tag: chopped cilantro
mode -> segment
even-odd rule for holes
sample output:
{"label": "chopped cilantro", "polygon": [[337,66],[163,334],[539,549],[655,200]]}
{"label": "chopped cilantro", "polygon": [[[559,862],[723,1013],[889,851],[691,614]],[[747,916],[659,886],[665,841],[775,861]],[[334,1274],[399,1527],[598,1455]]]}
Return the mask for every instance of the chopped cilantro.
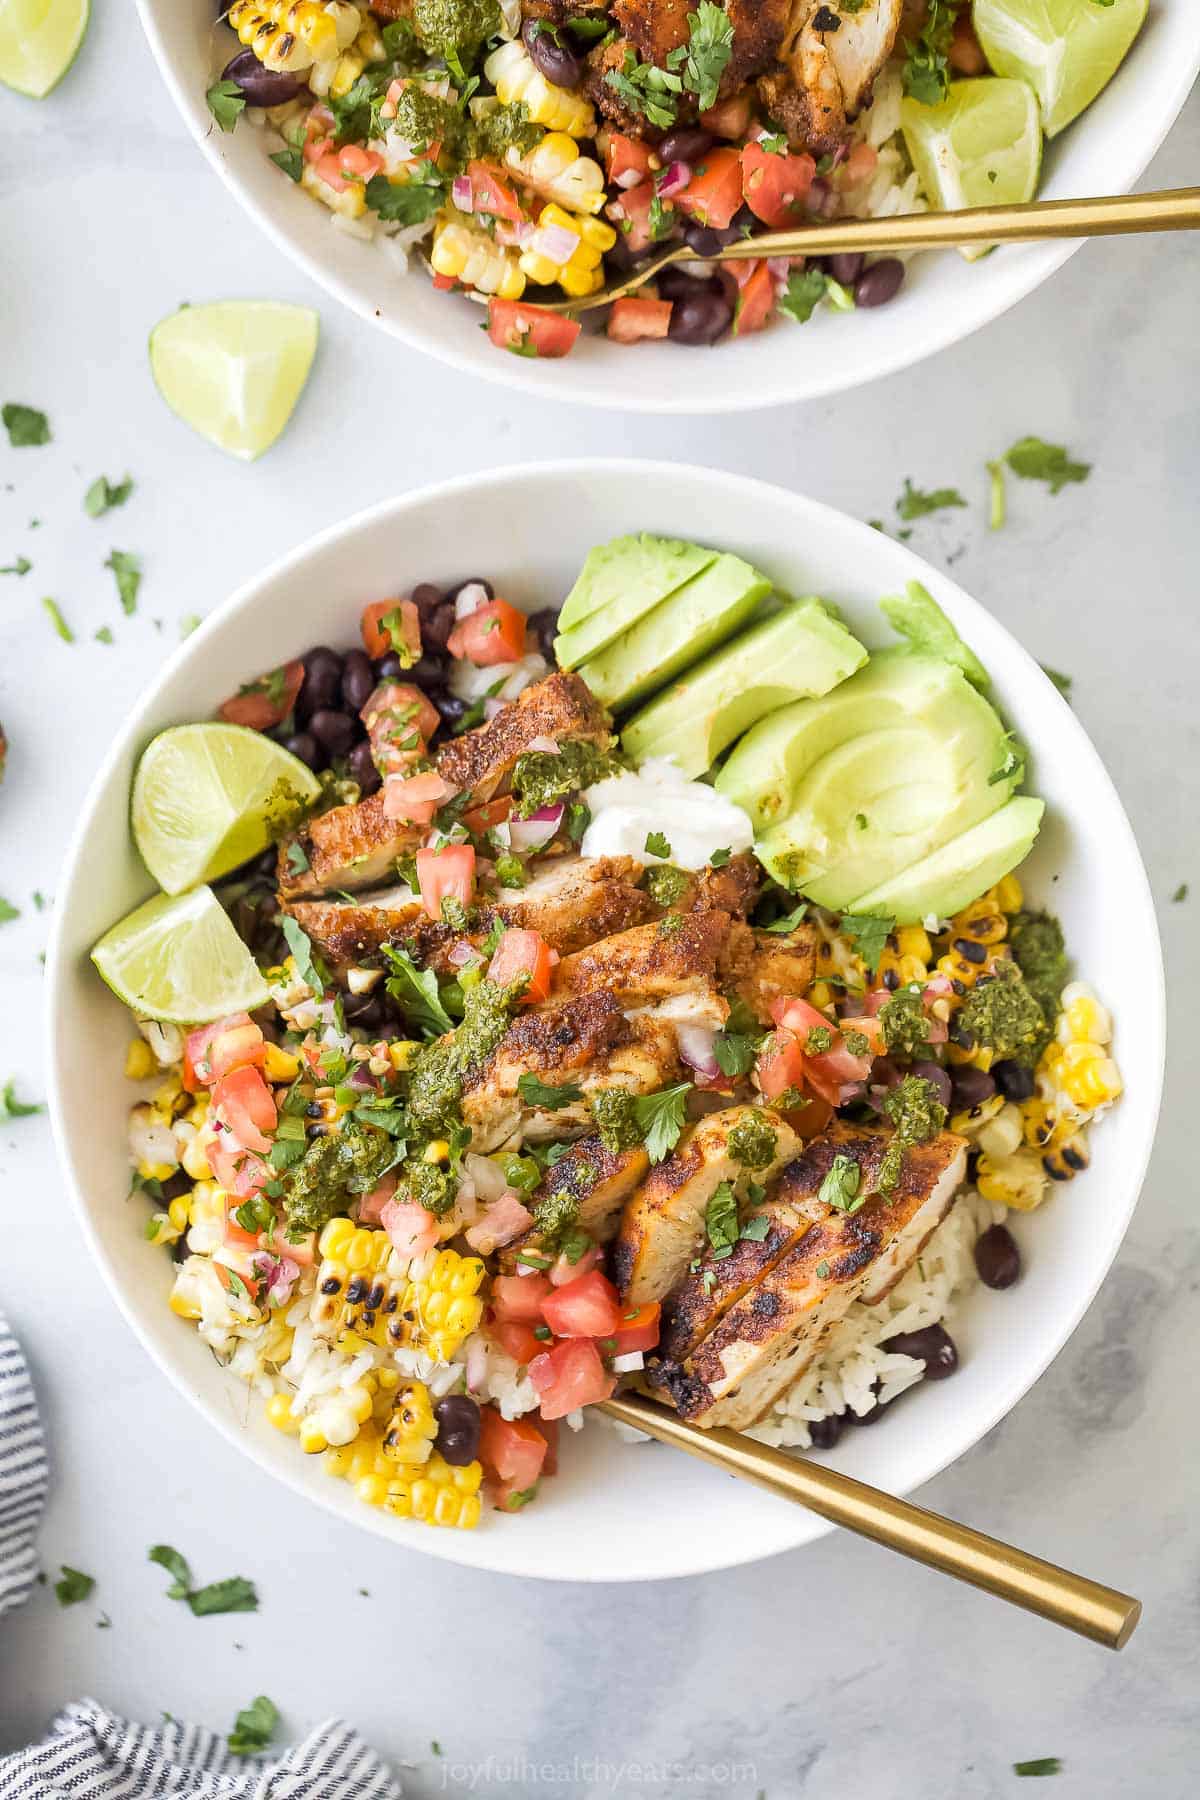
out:
{"label": "chopped cilantro", "polygon": [[133,479],[127,475],[120,483],[112,484],[102,475],[92,482],[84,496],[83,507],[89,517],[96,518],[126,502],[133,489]]}
{"label": "chopped cilantro", "polygon": [[862,1175],[861,1167],[854,1158],[840,1153],[835,1156],[818,1192],[818,1200],[836,1210],[848,1214],[856,1212],[865,1202],[866,1196],[860,1194]]}
{"label": "chopped cilantro", "polygon": [[113,572],[121,605],[125,613],[130,615],[135,612],[142,572],[140,558],[134,554],[114,549],[104,566]]}
{"label": "chopped cilantro", "polygon": [[940,488],[932,490],[922,490],[914,486],[911,480],[906,476],[902,493],[895,503],[895,510],[899,518],[907,522],[948,508],[966,508],[967,502],[956,488]]}
{"label": "chopped cilantro", "polygon": [[278,1710],[268,1697],[260,1694],[244,1709],[237,1714],[233,1728],[228,1737],[228,1746],[231,1753],[242,1756],[259,1754],[269,1745],[280,1717]]}
{"label": "chopped cilantro", "polygon": [[1171,896],[1172,903],[1182,903],[1187,899],[1189,891],[1189,884],[1185,881],[1178,886]]}
{"label": "chopped cilantro", "polygon": [[222,132],[232,132],[246,106],[246,99],[236,81],[227,78],[218,80],[206,92],[206,99],[210,112]]}
{"label": "chopped cilantro", "polygon": [[281,919],[281,928],[292,955],[298,977],[319,997],[324,995],[325,987],[321,972],[313,956],[311,940],[295,918],[285,914]]}
{"label": "chopped cilantro", "polygon": [[839,929],[848,939],[870,973],[876,972],[889,935],[895,927],[895,918],[843,913],[838,920]]}
{"label": "chopped cilantro", "polygon": [[69,644],[75,642],[75,634],[63,615],[56,600],[48,596],[43,598],[41,603],[57,634],[63,641]]}
{"label": "chopped cilantro", "polygon": [[756,1051],[756,1042],[753,1037],[733,1032],[723,1031],[717,1033],[713,1044],[714,1054],[719,1068],[726,1076],[737,1077],[748,1073],[754,1062]]}
{"label": "chopped cilantro", "polygon": [[821,1279],[828,1279],[830,1272],[830,1267],[827,1260],[823,1259],[817,1263],[815,1270],[816,1275]]}
{"label": "chopped cilantro", "polygon": [[810,320],[818,304],[825,296],[828,279],[823,270],[811,267],[802,271],[794,270],[790,272],[786,286],[778,301],[778,310],[802,325]]}
{"label": "chopped cilantro", "polygon": [[765,927],[766,932],[776,934],[784,934],[792,932],[804,919],[808,910],[806,902],[801,902],[789,912],[776,919]]}
{"label": "chopped cilantro", "polygon": [[924,23],[916,37],[905,41],[906,58],[903,70],[904,93],[920,104],[935,106],[945,98],[949,87],[949,71],[948,58],[957,11],[960,0],[929,0]]}
{"label": "chopped cilantro", "polygon": [[296,184],[301,181],[303,169],[303,155],[299,149],[289,147],[271,154],[269,159]]}
{"label": "chopped cilantro", "polygon": [[[1013,1772],[1019,1777],[1045,1777],[1059,1774],[1062,1769],[1061,1759],[1055,1756],[1020,1761],[1013,1764]],[[1112,0],[1096,0],[1100,4],[1109,4]]]}
{"label": "chopped cilantro", "polygon": [[994,531],[1004,528],[1007,516],[1007,500],[1003,460],[992,460],[986,464],[989,477],[989,529]]}
{"label": "chopped cilantro", "polygon": [[731,1255],[739,1235],[738,1210],[733,1188],[730,1182],[722,1181],[715,1189],[708,1203],[705,1214],[705,1230],[712,1257],[718,1260],[726,1258]]}
{"label": "chopped cilantro", "polygon": [[651,831],[646,836],[644,848],[646,853],[668,861],[672,855],[672,849],[670,844],[663,833],[658,831]]}
{"label": "chopped cilantro", "polygon": [[10,575],[23,576],[29,572],[33,566],[30,560],[20,554],[14,563],[0,568],[0,575]]}
{"label": "chopped cilantro", "polygon": [[1052,495],[1057,495],[1065,485],[1084,482],[1091,472],[1092,464],[1072,460],[1065,447],[1048,443],[1034,436],[1027,436],[1010,447],[1003,459],[1016,475],[1024,479],[1044,481],[1049,487]]}
{"label": "chopped cilantro", "polygon": [[762,1242],[769,1235],[771,1221],[767,1215],[761,1214],[749,1219],[742,1228],[739,1236],[742,1241]]}
{"label": "chopped cilantro", "polygon": [[290,843],[287,850],[285,859],[288,870],[294,874],[300,874],[310,869],[310,860],[301,842],[297,839]]}
{"label": "chopped cilantro", "polygon": [[678,74],[651,63],[641,63],[632,50],[626,49],[622,70],[609,69],[603,78],[630,111],[644,116],[651,125],[665,130],[675,123],[678,107],[677,95],[683,91],[683,81]]}
{"label": "chopped cilantro", "polygon": [[682,69],[685,86],[697,96],[698,109],[703,113],[716,105],[721,78],[732,56],[734,28],[732,19],[712,0],[699,0],[699,5],[688,14],[689,42],[671,51],[666,58],[669,69]]}
{"label": "chopped cilantro", "polygon": [[20,916],[20,909],[0,895],[0,924],[16,919]]}
{"label": "chopped cilantro", "polygon": [[1040,665],[1043,672],[1069,704],[1073,681],[1072,676],[1057,670],[1047,665]]}
{"label": "chopped cilantro", "polygon": [[21,403],[6,403],[0,410],[0,418],[6,428],[11,447],[34,447],[46,444],[52,439],[46,414]]}
{"label": "chopped cilantro", "polygon": [[433,162],[425,160],[415,166],[406,182],[393,184],[386,175],[377,174],[368,181],[365,190],[366,203],[382,220],[408,226],[423,223],[435,213],[446,197],[446,182]]}
{"label": "chopped cilantro", "polygon": [[519,1096],[525,1104],[539,1109],[556,1111],[575,1103],[583,1098],[583,1091],[578,1085],[571,1083],[555,1086],[544,1083],[533,1073],[525,1073],[520,1076],[517,1083]]}
{"label": "chopped cilantro", "polygon": [[79,1603],[88,1598],[95,1588],[95,1579],[89,1575],[67,1565],[60,1565],[61,1577],[54,1585],[54,1590],[60,1605],[67,1606]]}
{"label": "chopped cilantro", "polygon": [[97,629],[94,635],[94,640],[106,645],[112,645],[115,640],[111,628],[106,625]]}
{"label": "chopped cilantro", "polygon": [[683,1082],[655,1093],[638,1097],[635,1107],[638,1123],[642,1130],[647,1151],[652,1163],[660,1162],[668,1155],[678,1141],[683,1129],[687,1098],[692,1089],[693,1083]]}
{"label": "chopped cilantro", "polygon": [[714,869],[718,869],[728,864],[731,859],[732,853],[731,849],[726,847],[713,850],[709,860],[709,866]]}
{"label": "chopped cilantro", "polygon": [[0,1122],[7,1122],[17,1118],[34,1115],[44,1110],[41,1103],[22,1103],[15,1097],[15,1080],[11,1079],[0,1090]]}
{"label": "chopped cilantro", "polygon": [[229,1612],[257,1610],[258,1602],[253,1584],[242,1577],[234,1577],[199,1588],[194,1587],[190,1569],[184,1557],[169,1545],[155,1545],[148,1552],[149,1560],[163,1567],[174,1578],[166,1591],[168,1598],[186,1600],[194,1615],[199,1616]]}

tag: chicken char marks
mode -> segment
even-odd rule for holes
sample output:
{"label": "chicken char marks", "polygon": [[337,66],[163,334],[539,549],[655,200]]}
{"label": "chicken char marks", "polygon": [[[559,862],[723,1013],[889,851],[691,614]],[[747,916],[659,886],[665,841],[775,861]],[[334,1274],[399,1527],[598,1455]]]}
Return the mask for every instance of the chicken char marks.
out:
{"label": "chicken char marks", "polygon": [[[610,16],[619,36],[612,43],[598,47],[588,60],[586,90],[606,117],[630,135],[642,137],[653,130],[644,116],[625,104],[606,78],[610,70],[622,72],[628,53],[641,62],[667,67],[670,55],[689,43],[691,17],[696,9],[684,0],[613,0]],[[725,0],[724,8],[733,28],[730,59],[721,76],[719,96],[728,96],[774,64],[789,24],[789,0]],[[696,117],[695,96],[677,95],[677,109],[680,123]]]}

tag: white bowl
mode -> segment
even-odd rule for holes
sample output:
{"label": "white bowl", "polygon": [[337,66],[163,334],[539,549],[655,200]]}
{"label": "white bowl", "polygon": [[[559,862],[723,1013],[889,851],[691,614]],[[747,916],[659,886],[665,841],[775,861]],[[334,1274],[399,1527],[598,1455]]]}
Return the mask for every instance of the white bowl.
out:
{"label": "white bowl", "polygon": [[240,682],[317,642],[352,642],[361,605],[404,584],[484,574],[529,610],[560,600],[591,544],[640,528],[726,546],[764,567],[786,591],[827,596],[870,644],[887,640],[875,602],[915,577],[925,583],[993,674],[998,704],[1034,755],[1033,783],[1049,805],[1027,888],[1061,914],[1076,965],[1114,1011],[1127,1095],[1095,1129],[1093,1166],[1031,1216],[1014,1218],[1027,1272],[1009,1293],[976,1292],[956,1328],[964,1364],[952,1382],[921,1388],[875,1430],[846,1433],[833,1458],[839,1467],[893,1492],[908,1492],[964,1453],[1016,1403],[1061,1348],[1099,1286],[1125,1233],[1149,1156],[1159,1102],[1164,1042],[1161,957],[1150,891],[1131,830],[1105,770],[1074,714],[1021,645],[952,582],[890,538],[806,498],[712,470],[643,462],[597,461],[529,467],[462,479],[387,502],[313,539],[229,599],[176,653],[123,728],[89,793],[63,873],[48,960],[51,1111],[85,1231],[118,1304],[157,1363],[217,1429],[280,1479],[342,1517],[401,1544],[482,1568],[565,1579],[638,1579],[686,1574],[745,1562],[813,1540],[829,1529],[822,1521],[658,1446],[625,1445],[599,1423],[565,1444],[560,1476],[544,1485],[535,1507],[511,1519],[491,1513],[473,1534],[402,1524],[364,1505],[269,1425],[239,1382],[221,1371],[193,1328],[166,1309],[172,1265],[142,1240],[143,1205],[129,1202],[124,1123],[131,1093],[122,1073],[129,1017],[90,968],[87,950],[106,928],[144,898],[150,885],[128,838],[129,786],[140,748],[164,726],[206,716]]}
{"label": "white bowl", "polygon": [[[216,129],[205,102],[214,62],[212,0],[137,0],[157,62],[192,134],[231,191],[281,248],[330,293],[393,337],[466,371],[544,396],[599,406],[658,413],[712,413],[745,410],[842,391],[918,362],[997,317],[1055,271],[1079,245],[1061,242],[1011,248],[969,265],[954,253],[920,258],[896,302],[846,318],[823,311],[802,328],[783,322],[765,332],[725,342],[702,357],[673,342],[623,347],[586,334],[565,361],[543,362],[502,353],[480,332],[481,308],[435,289],[415,260],[406,275],[397,272],[381,250],[335,230],[325,209],[280,175],[267,158],[258,133],[243,125],[230,135]],[[1048,199],[1123,192],[1137,181],[1177,115],[1200,67],[1200,5],[1155,0],[1146,28],[1115,79],[1085,115],[1048,149],[1041,192]]]}

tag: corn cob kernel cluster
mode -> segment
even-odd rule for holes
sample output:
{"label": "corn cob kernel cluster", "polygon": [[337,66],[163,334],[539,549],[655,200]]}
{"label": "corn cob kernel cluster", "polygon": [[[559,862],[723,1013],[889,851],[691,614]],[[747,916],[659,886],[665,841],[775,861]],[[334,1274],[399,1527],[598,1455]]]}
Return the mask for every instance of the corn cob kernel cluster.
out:
{"label": "corn cob kernel cluster", "polygon": [[429,1460],[437,1433],[432,1400],[428,1389],[422,1382],[408,1382],[397,1391],[394,1406],[388,1418],[382,1441],[382,1454],[392,1465],[419,1466]]}
{"label": "corn cob kernel cluster", "polygon": [[589,215],[597,213],[605,201],[605,183],[603,171],[594,159],[582,154],[575,139],[564,131],[548,132],[534,148],[524,156],[513,146],[506,153],[506,163],[520,183],[539,195],[575,213]]}
{"label": "corn cob kernel cluster", "polygon": [[331,0],[327,5],[315,0],[234,0],[227,13],[227,22],[238,37],[268,69],[299,75],[321,65],[335,65],[340,54],[353,44],[364,21],[358,7],[343,0]]}
{"label": "corn cob kernel cluster", "polygon": [[536,68],[520,39],[516,38],[499,46],[485,61],[484,71],[502,104],[525,103],[531,122],[577,138],[592,137],[596,129],[596,117],[590,102],[581,96],[550,84]]}
{"label": "corn cob kernel cluster", "polygon": [[449,1360],[482,1320],[483,1301],[478,1292],[485,1274],[483,1261],[450,1250],[430,1251],[405,1268],[384,1231],[355,1226],[349,1219],[337,1218],[325,1225],[318,1243],[320,1259],[310,1315],[317,1338],[342,1345],[347,1333],[380,1347],[416,1349],[441,1362]]}
{"label": "corn cob kernel cluster", "polygon": [[460,215],[448,210],[440,216],[434,232],[430,261],[435,273],[456,279],[464,286],[505,299],[517,300],[525,292],[526,276],[513,252],[497,244],[486,232],[464,222]]}
{"label": "corn cob kernel cluster", "polygon": [[602,256],[616,242],[616,233],[611,227],[597,218],[572,215],[552,201],[543,207],[538,218],[538,231],[520,257],[520,268],[528,279],[541,285],[557,282],[570,297],[582,297],[603,286]]}
{"label": "corn cob kernel cluster", "polygon": [[890,941],[881,954],[878,967],[878,979],[883,985],[892,986],[889,975],[894,975],[896,987],[927,981],[933,952],[928,935],[922,926],[903,926],[894,931],[895,949]]}
{"label": "corn cob kernel cluster", "polygon": [[308,82],[310,90],[319,97],[329,96],[335,99],[345,98],[368,64],[383,60],[386,53],[381,33],[372,19],[364,14],[364,22],[348,48],[333,61],[315,64],[309,75]]}

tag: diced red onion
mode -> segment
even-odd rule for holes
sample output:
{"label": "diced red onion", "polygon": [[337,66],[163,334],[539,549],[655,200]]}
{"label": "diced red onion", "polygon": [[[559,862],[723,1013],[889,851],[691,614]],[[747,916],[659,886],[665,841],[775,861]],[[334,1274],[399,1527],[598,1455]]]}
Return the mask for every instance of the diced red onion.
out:
{"label": "diced red onion", "polygon": [[458,592],[455,601],[455,616],[457,621],[461,621],[475,612],[478,608],[487,603],[488,597],[486,589],[478,581],[465,584]]}
{"label": "diced red onion", "polygon": [[488,1362],[487,1347],[482,1339],[478,1338],[471,1342],[468,1349],[465,1367],[465,1376],[468,1389],[473,1392],[481,1391],[486,1379]]}
{"label": "diced red onion", "polygon": [[573,1264],[561,1253],[547,1274],[551,1284],[556,1287],[564,1286],[596,1267],[600,1260],[601,1252],[598,1245],[592,1244]]}
{"label": "diced red onion", "polygon": [[485,721],[489,722],[505,710],[509,703],[503,700],[498,696],[488,696],[484,701],[483,709]]}
{"label": "diced red onion", "polygon": [[641,1350],[629,1352],[613,1358],[610,1365],[612,1372],[616,1374],[623,1374],[638,1371],[644,1368],[644,1354]]}
{"label": "diced red onion", "polygon": [[630,168],[615,177],[615,185],[621,189],[629,189],[639,184],[644,178],[643,172],[636,168]]}
{"label": "diced red onion", "polygon": [[766,259],[768,270],[775,281],[785,281],[790,277],[791,259],[785,256],[777,256]]}
{"label": "diced red onion", "polygon": [[480,1199],[486,1206],[499,1200],[508,1189],[508,1184],[499,1165],[489,1157],[468,1151],[463,1160],[464,1168],[474,1183]]}
{"label": "diced red onion", "polygon": [[524,1235],[533,1223],[533,1216],[523,1204],[514,1190],[507,1189],[487,1207],[466,1235],[468,1243],[482,1254],[488,1254]]}
{"label": "diced red onion", "polygon": [[452,185],[452,197],[454,205],[458,210],[469,213],[474,211],[474,200],[471,180],[468,175],[461,175],[454,178]]}
{"label": "diced red onion", "polygon": [[372,1074],[366,1062],[358,1062],[350,1074],[348,1085],[358,1089],[374,1090],[378,1088],[379,1084],[376,1076]]}
{"label": "diced red onion", "polygon": [[714,1048],[715,1032],[706,1026],[681,1024],[675,1029],[681,1058],[691,1068],[709,1080],[720,1074]]}
{"label": "diced red onion", "polygon": [[447,953],[447,961],[456,968],[462,968],[474,959],[476,953],[474,948],[469,941],[461,940],[453,945]]}
{"label": "diced red onion", "polygon": [[546,256],[552,263],[561,266],[569,262],[581,244],[581,238],[576,232],[560,225],[540,226],[531,242],[531,247],[537,254]]}
{"label": "diced red onion", "polygon": [[541,809],[527,819],[512,818],[509,822],[510,843],[513,851],[520,853],[536,851],[552,841],[558,830],[563,816],[564,806],[560,805]]}
{"label": "diced red onion", "polygon": [[656,184],[659,197],[664,200],[670,199],[687,188],[692,178],[692,169],[686,161],[678,160],[669,165],[665,173]]}

